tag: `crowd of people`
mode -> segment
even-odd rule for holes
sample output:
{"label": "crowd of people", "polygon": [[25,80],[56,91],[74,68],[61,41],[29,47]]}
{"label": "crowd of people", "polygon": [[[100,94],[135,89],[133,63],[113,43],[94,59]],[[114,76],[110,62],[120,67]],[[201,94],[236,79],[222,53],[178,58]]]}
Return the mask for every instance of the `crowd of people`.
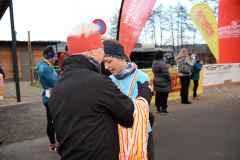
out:
{"label": "crowd of people", "polygon": [[[69,159],[119,159],[123,160],[128,159],[143,159],[154,160],[154,147],[152,129],[154,121],[153,113],[149,113],[149,108],[153,94],[153,90],[150,85],[150,80],[147,74],[138,69],[137,65],[131,61],[128,55],[124,52],[124,48],[120,42],[116,40],[106,40],[102,41],[99,31],[99,26],[92,23],[81,23],[72,30],[67,38],[67,45],[65,51],[60,57],[60,64],[61,74],[60,78],[52,67],[57,59],[56,51],[50,46],[46,47],[43,52],[44,60],[37,65],[40,81],[44,90],[42,95],[43,103],[46,108],[47,120],[47,133],[50,143],[50,151],[59,153],[62,160]],[[156,51],[152,68],[154,76],[153,82],[156,93],[156,103],[157,111],[164,115],[172,113],[167,110],[167,101],[169,93],[173,90],[171,79],[166,61],[163,58],[163,52]],[[178,61],[184,60],[184,63],[188,63],[195,68],[194,85],[194,99],[200,99],[196,94],[199,76],[198,72],[201,70],[201,64],[196,64],[197,56],[190,62],[187,50],[183,48],[176,59]],[[187,97],[191,73],[187,75],[179,73],[182,85],[181,92],[182,103],[186,104],[190,104]]]}
{"label": "crowd of people", "polygon": [[[154,61],[152,66],[152,70],[154,74],[153,84],[154,86],[154,91],[156,92],[155,103],[157,111],[164,115],[169,114],[171,114],[171,112],[167,111],[167,101],[169,93],[173,90],[172,87],[172,81],[167,64],[166,60],[163,58],[163,54],[165,54],[161,51],[156,51]],[[186,48],[182,48],[180,52],[176,58],[175,58],[178,64],[182,63],[187,65],[191,67],[193,71],[194,72],[184,73],[179,70],[178,69],[178,74],[180,78],[181,86],[180,94],[181,98],[181,103],[184,104],[191,104],[191,103],[188,99],[188,95],[189,87],[191,79],[192,79],[194,83],[193,92],[193,99],[196,100],[200,100],[200,98],[197,94],[198,82],[200,78],[200,72],[202,68],[203,62],[204,61],[199,61],[199,58],[197,54],[192,54],[191,56],[191,60],[188,54],[188,50]]]}

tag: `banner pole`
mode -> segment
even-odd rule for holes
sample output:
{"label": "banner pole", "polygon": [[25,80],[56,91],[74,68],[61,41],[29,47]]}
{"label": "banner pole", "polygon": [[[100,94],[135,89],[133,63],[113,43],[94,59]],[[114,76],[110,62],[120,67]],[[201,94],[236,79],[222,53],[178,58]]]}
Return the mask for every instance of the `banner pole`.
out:
{"label": "banner pole", "polygon": [[119,40],[119,32],[121,19],[122,9],[124,1],[125,0],[122,0],[121,7],[119,13],[118,21],[117,34],[116,40]]}

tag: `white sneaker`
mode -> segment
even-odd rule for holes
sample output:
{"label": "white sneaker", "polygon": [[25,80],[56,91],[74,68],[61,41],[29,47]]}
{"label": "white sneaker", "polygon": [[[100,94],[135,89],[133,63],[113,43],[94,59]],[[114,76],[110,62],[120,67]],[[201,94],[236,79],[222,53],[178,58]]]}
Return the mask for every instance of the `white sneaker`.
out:
{"label": "white sneaker", "polygon": [[200,97],[198,95],[197,97],[193,97],[194,100],[200,100]]}

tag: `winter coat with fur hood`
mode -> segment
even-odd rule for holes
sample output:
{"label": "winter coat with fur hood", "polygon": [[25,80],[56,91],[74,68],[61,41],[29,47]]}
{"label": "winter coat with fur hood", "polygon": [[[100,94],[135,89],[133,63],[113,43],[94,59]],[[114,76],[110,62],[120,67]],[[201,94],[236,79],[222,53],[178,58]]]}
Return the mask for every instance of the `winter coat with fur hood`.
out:
{"label": "winter coat with fur hood", "polygon": [[[191,66],[195,65],[194,64],[194,62],[189,60],[189,56],[184,55],[186,54],[182,54],[176,57],[176,58],[178,65],[180,63],[184,63],[185,64],[186,63],[190,65]],[[190,74],[180,73],[179,71],[179,76],[191,76],[191,72]]]}

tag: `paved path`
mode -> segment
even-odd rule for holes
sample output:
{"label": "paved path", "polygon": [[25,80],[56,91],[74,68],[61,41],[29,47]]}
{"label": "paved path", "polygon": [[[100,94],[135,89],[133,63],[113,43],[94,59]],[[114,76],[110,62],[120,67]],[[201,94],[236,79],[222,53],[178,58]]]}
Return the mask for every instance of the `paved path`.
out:
{"label": "paved path", "polygon": [[[173,113],[170,115],[162,115],[158,113],[155,113],[155,108],[153,104],[151,106],[150,111],[154,112],[155,120],[153,131],[155,147],[155,160],[240,160],[240,88],[239,84],[226,86],[230,92],[223,92],[219,95],[216,90],[209,93],[207,88],[201,96],[202,100],[196,100],[190,105],[179,104],[174,101],[169,101],[169,110]],[[47,159],[56,160],[60,159],[59,155],[48,151],[49,143],[47,136],[33,140],[6,145],[0,145],[0,160],[38,160]],[[38,116],[43,116],[43,109],[37,109],[40,115]],[[34,105],[30,111],[34,111]],[[22,107],[28,108],[27,104]],[[41,105],[40,102],[35,104]],[[12,107],[5,107],[10,109]]]}
{"label": "paved path", "polygon": [[[153,128],[155,147],[155,152],[156,160],[162,159],[163,160],[240,160],[240,98],[228,95],[227,96],[205,101],[199,101],[190,105],[182,105],[170,109],[174,114],[167,116],[160,116],[156,114],[155,124]],[[240,90],[237,94],[240,95]]]}
{"label": "paved path", "polygon": [[20,84],[20,90],[21,102],[17,102],[16,95],[16,91],[15,82],[6,82],[4,83],[5,89],[5,98],[4,100],[0,100],[0,107],[2,107],[12,105],[24,104],[26,103],[37,102],[42,101],[42,95],[43,89],[38,88],[36,87],[32,87],[28,85],[32,82],[28,81],[20,81],[19,86]]}

